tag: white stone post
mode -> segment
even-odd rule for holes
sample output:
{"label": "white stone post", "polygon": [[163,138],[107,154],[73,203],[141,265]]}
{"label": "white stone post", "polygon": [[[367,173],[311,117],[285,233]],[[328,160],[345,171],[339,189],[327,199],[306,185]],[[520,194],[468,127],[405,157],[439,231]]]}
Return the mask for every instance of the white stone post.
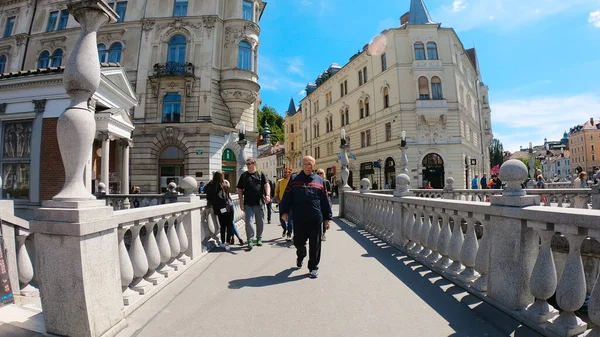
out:
{"label": "white stone post", "polygon": [[[498,216],[491,216],[490,221],[493,225],[490,228],[490,253],[488,283],[488,296],[512,310],[521,310],[528,304],[532,303],[534,299],[529,287],[531,274],[539,251],[539,238],[531,228],[524,226],[521,219]],[[521,184],[528,176],[527,166],[518,160],[509,160],[502,165],[500,171],[500,179],[507,183],[502,195],[490,195],[491,207],[522,207],[534,205],[539,205],[539,196],[530,196],[521,188]]]}
{"label": "white stone post", "polygon": [[91,151],[95,133],[95,122],[93,114],[88,108],[88,100],[97,89],[100,81],[100,67],[97,50],[96,33],[100,26],[110,21],[116,21],[116,14],[103,0],[82,0],[67,3],[67,8],[81,27],[79,39],[71,52],[65,68],[63,82],[67,93],[73,101],[58,119],[57,136],[65,171],[65,183],[62,190],[50,201],[43,202],[30,224],[36,247],[36,272],[40,287],[41,299],[47,334],[88,337],[115,335],[125,326],[122,313],[123,303],[120,272],[119,245],[116,224],[113,220],[113,209],[89,193],[84,183],[84,170]]}
{"label": "white stone post", "polygon": [[340,148],[342,152],[341,157],[341,172],[342,184],[339,197],[340,201],[339,216],[342,217],[345,215],[345,194],[344,192],[353,190],[348,183],[349,173],[349,161],[347,153],[347,148],[345,136],[345,129],[341,129],[341,137]]}
{"label": "white stone post", "polygon": [[130,140],[123,140],[122,143],[123,149],[122,153],[121,188],[121,194],[130,194],[129,185],[129,158],[131,142]]}
{"label": "white stone post", "polygon": [[109,177],[110,143],[110,138],[108,134],[104,134],[102,140],[102,145],[101,168],[101,182],[105,185],[106,189],[106,194],[110,194]]}

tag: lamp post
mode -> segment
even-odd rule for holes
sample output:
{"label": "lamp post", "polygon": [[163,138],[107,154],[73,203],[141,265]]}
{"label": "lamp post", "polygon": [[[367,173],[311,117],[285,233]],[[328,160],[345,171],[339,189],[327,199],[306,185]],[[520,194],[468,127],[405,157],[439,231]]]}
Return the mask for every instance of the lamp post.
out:
{"label": "lamp post", "polygon": [[239,178],[243,172],[247,171],[246,163],[247,157],[245,150],[247,143],[245,132],[246,134],[245,126],[245,122],[240,122],[239,126],[238,139],[238,144],[240,148],[238,155],[238,182]]}
{"label": "lamp post", "polygon": [[533,151],[532,142],[529,142],[529,149],[528,147],[529,155],[529,162],[530,180],[527,184],[528,188],[534,188],[535,184],[535,165]]}
{"label": "lamp post", "polygon": [[382,181],[381,177],[382,171],[382,159],[378,159],[377,161],[379,169],[379,183],[378,185],[379,189],[383,189],[382,186]]}
{"label": "lamp post", "polygon": [[406,148],[406,135],[405,131],[401,131],[401,142],[399,146],[401,151],[401,155],[399,165],[400,169],[400,173],[396,177],[396,189],[394,192],[394,196],[401,197],[410,195],[410,190],[409,192],[410,184],[410,178],[408,174],[408,170],[406,167],[408,163],[407,157],[405,152]]}
{"label": "lamp post", "polygon": [[401,156],[399,164],[401,174],[407,174],[408,176],[408,170],[406,167],[408,163],[407,157],[405,152],[406,148],[406,135],[405,131],[402,131],[401,134],[401,145],[400,143]]}

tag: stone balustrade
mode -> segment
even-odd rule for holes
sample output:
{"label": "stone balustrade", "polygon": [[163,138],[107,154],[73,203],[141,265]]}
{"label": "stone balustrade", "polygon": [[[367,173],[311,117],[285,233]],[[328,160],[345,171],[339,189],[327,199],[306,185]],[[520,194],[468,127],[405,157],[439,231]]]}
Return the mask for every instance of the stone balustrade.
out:
{"label": "stone balustrade", "polygon": [[23,219],[14,216],[14,205],[12,200],[0,200],[1,223],[0,228],[1,237],[5,249],[8,274],[13,296],[16,304],[26,304],[32,302],[39,302],[39,290],[31,283],[35,284],[34,277],[34,266],[32,256],[28,250],[28,246],[32,246],[31,233],[29,229],[29,222]]}
{"label": "stone balustrade", "polygon": [[[504,195],[491,195],[491,203],[438,198],[435,194],[442,191],[427,190],[429,198],[406,196],[394,196],[375,193],[349,191],[344,193],[343,202],[344,218],[360,226],[481,299],[490,303],[546,336],[573,336],[586,332],[594,336],[600,333],[600,292],[595,276],[590,279],[594,286],[586,286],[586,275],[594,272],[584,270],[581,249],[584,239],[597,241],[600,236],[600,211],[588,209],[541,207],[538,195],[526,195],[540,191],[545,193],[549,190],[521,190],[518,182],[526,176],[527,168],[523,164],[518,175],[505,168],[504,174],[517,179],[505,179],[511,184],[506,190],[488,190]],[[566,261],[557,264],[550,245],[555,236],[568,241]],[[592,330],[587,330],[587,323],[575,314],[584,304],[589,295],[588,320],[594,323]],[[556,299],[557,308],[547,302],[553,295]],[[588,190],[576,192],[587,195]],[[419,194],[424,190],[412,191]]]}

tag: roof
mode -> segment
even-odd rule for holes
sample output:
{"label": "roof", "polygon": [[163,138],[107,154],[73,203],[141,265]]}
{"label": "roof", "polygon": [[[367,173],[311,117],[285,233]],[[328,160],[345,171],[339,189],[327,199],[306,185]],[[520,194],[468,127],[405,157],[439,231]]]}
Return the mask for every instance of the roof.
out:
{"label": "roof", "polygon": [[408,24],[438,24],[432,20],[424,2],[424,0],[411,0],[410,5]]}
{"label": "roof", "polygon": [[290,116],[294,115],[297,111],[296,106],[294,102],[293,97],[290,100],[289,104],[288,109],[286,112],[287,115]]}
{"label": "roof", "polygon": [[477,70],[478,69],[477,64],[477,57],[475,48],[471,48],[466,50],[465,51],[465,52],[469,58],[474,68],[475,69]]}

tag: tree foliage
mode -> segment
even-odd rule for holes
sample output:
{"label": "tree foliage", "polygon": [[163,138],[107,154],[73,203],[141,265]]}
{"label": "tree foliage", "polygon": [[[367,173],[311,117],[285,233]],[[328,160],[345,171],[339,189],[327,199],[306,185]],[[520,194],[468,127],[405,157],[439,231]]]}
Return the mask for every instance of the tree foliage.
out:
{"label": "tree foliage", "polygon": [[[540,160],[541,159],[534,158],[534,165],[535,169],[542,169],[542,164]],[[523,162],[526,166],[529,172],[529,158],[519,158],[519,160]],[[528,174],[529,176],[529,173]]]}
{"label": "tree foliage", "polygon": [[261,135],[266,121],[271,133],[271,139],[270,143],[275,144],[279,141],[284,140],[284,118],[278,114],[274,108],[265,104],[258,112],[258,116],[257,120],[258,124],[258,130]]}
{"label": "tree foliage", "polygon": [[490,144],[489,149],[490,167],[493,167],[497,165],[502,165],[504,160],[504,155],[503,146],[501,142],[497,139],[493,138]]}

